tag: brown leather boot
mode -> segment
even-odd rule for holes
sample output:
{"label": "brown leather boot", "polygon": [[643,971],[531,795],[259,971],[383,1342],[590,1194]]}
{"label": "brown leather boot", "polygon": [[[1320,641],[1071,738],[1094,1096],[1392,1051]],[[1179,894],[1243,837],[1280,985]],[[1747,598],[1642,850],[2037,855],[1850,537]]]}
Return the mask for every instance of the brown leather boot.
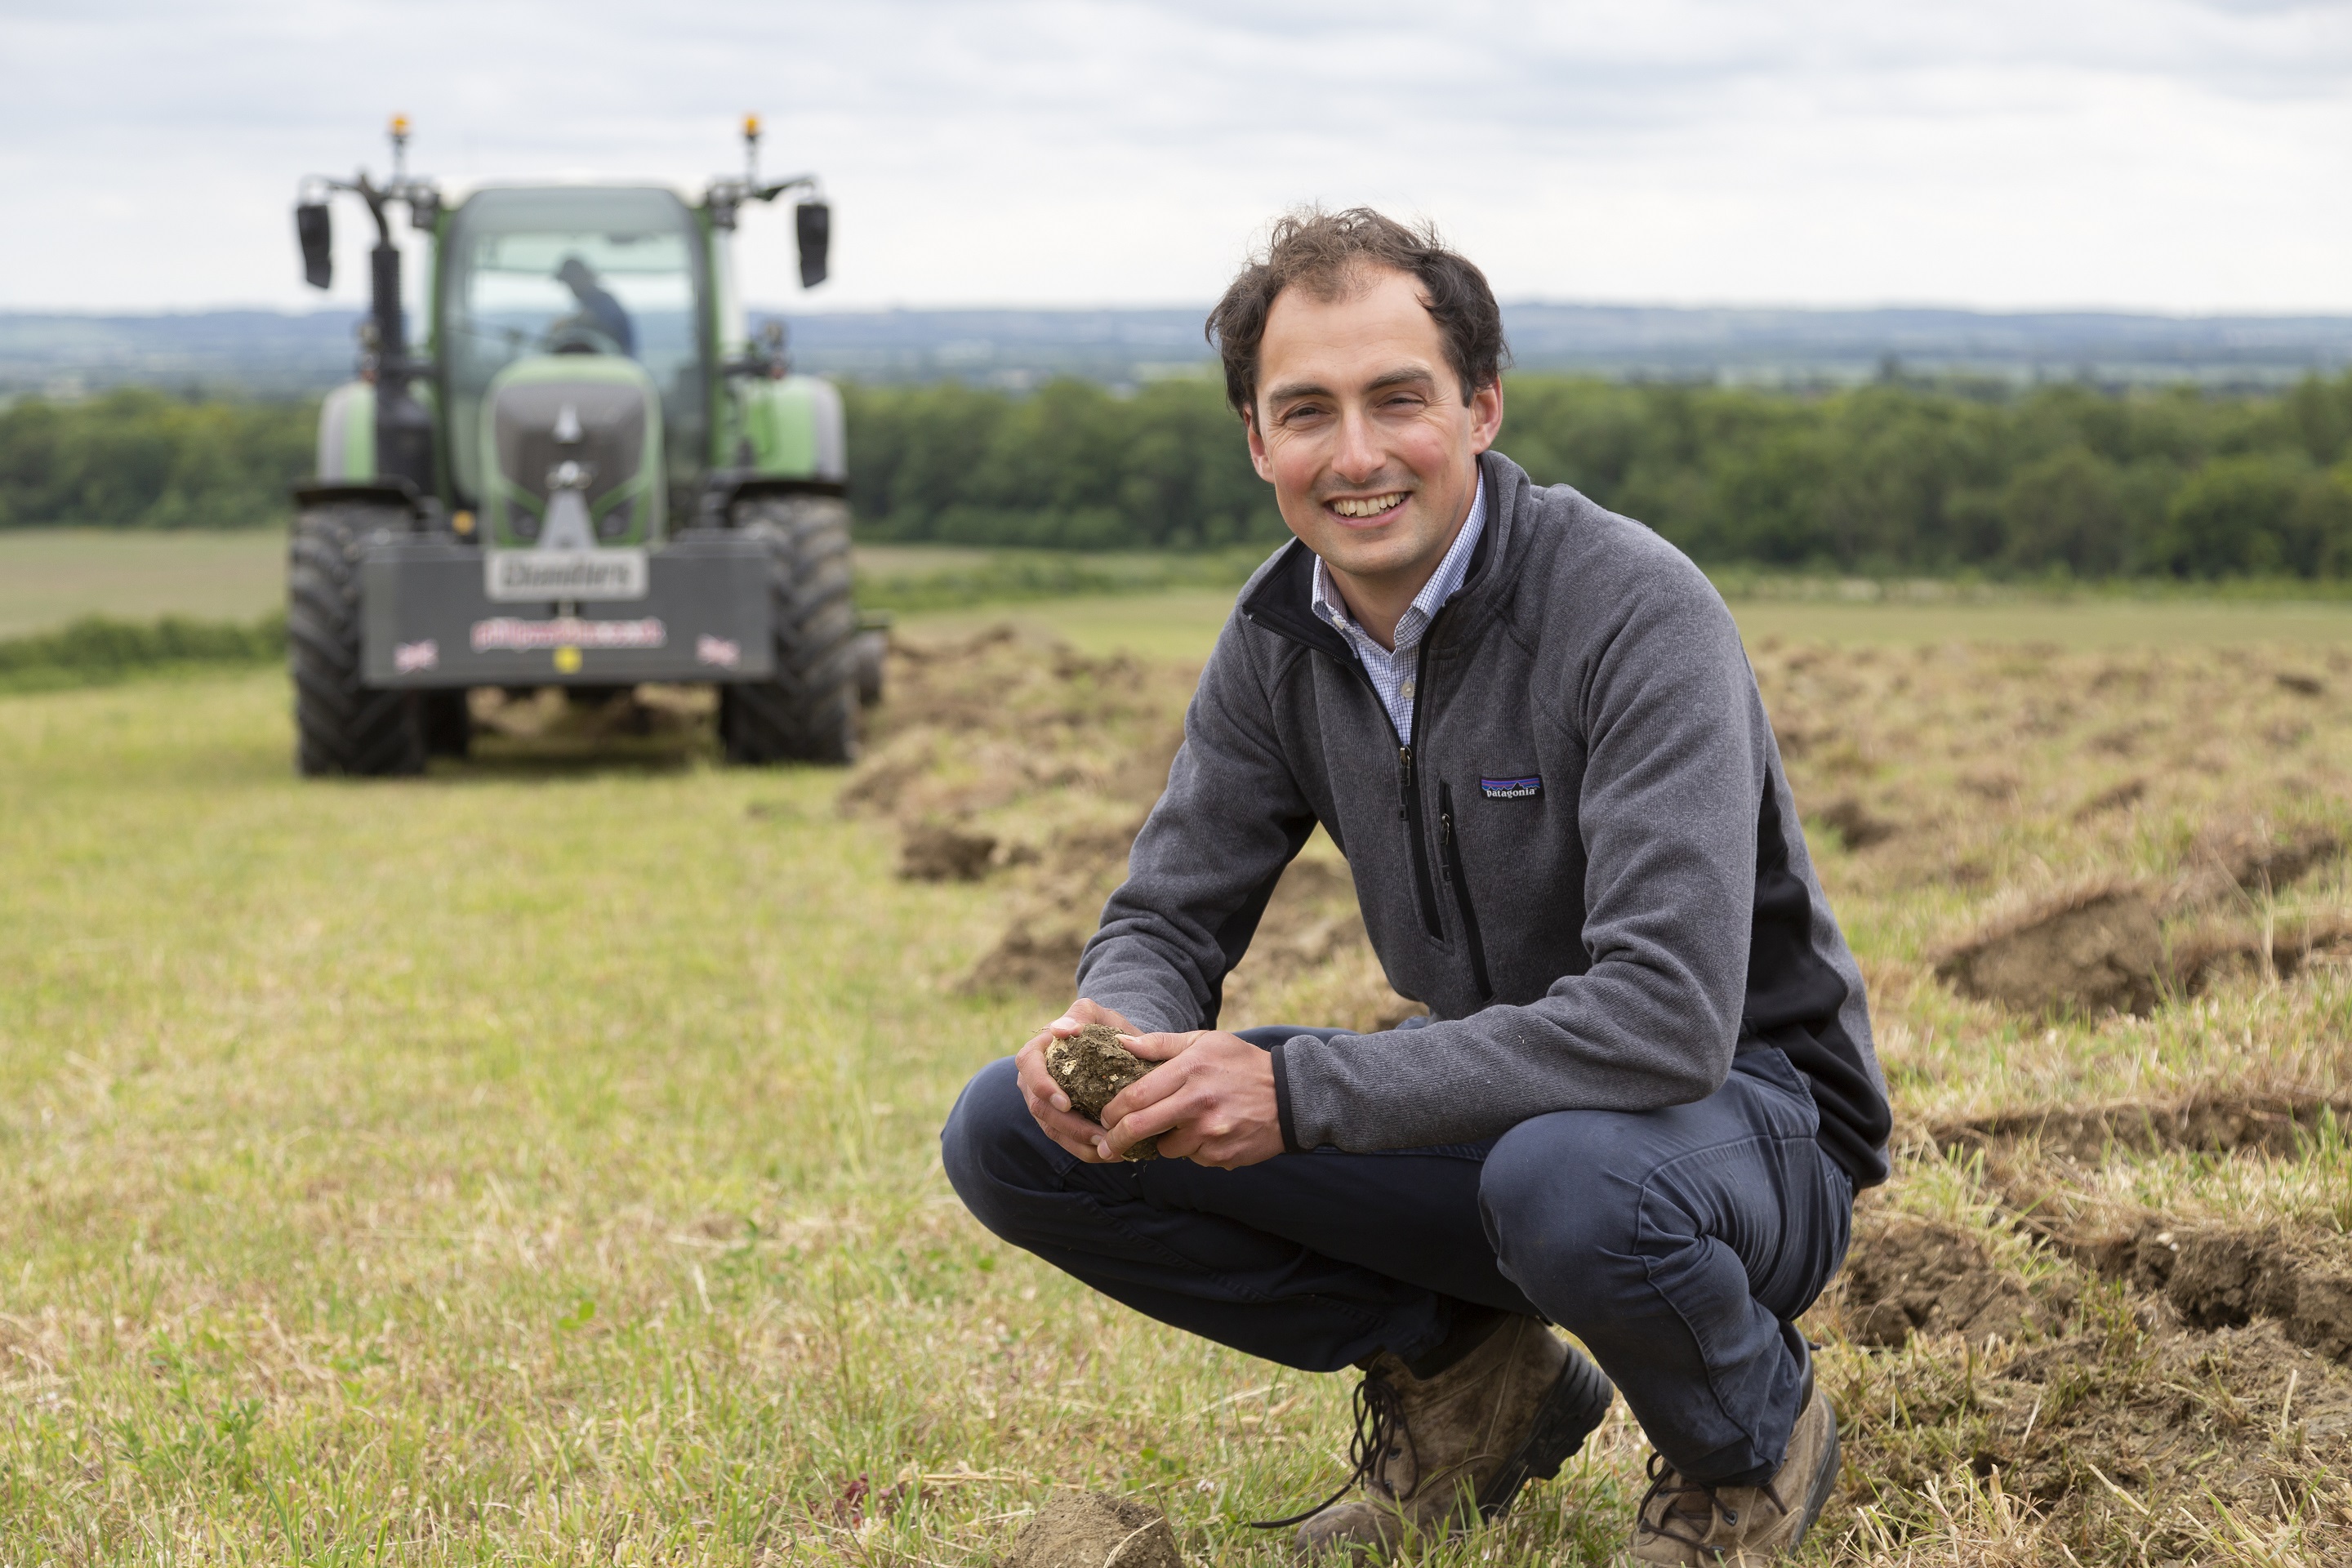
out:
{"label": "brown leather boot", "polygon": [[[1295,1541],[1302,1555],[1340,1551],[1383,1555],[1409,1540],[1433,1541],[1506,1513],[1528,1479],[1553,1478],[1605,1415],[1614,1391],[1597,1367],[1534,1319],[1512,1315],[1458,1362],[1425,1378],[1416,1378],[1400,1359],[1384,1352],[1375,1359],[1358,1391],[1353,1475],[1330,1501],[1310,1513],[1270,1524],[1301,1523]],[[1363,1496],[1338,1501],[1360,1483]]]}
{"label": "brown leather boot", "polygon": [[1782,1466],[1769,1481],[1754,1487],[1709,1487],[1680,1476],[1654,1454],[1651,1461],[1652,1484],[1639,1509],[1631,1555],[1635,1561],[1698,1568],[1753,1568],[1793,1553],[1825,1506],[1839,1474],[1839,1447],[1834,1415],[1825,1395],[1815,1389],[1809,1368],[1800,1412]]}

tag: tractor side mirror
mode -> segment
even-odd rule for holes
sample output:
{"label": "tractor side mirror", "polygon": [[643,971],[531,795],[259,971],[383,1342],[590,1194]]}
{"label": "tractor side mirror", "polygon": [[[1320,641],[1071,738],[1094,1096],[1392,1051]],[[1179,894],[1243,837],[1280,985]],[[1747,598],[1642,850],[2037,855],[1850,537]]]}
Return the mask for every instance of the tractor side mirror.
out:
{"label": "tractor side mirror", "polygon": [[323,202],[305,202],[298,205],[295,210],[297,231],[303,259],[305,281],[311,287],[324,290],[331,286],[332,271],[330,207]]}
{"label": "tractor side mirror", "polygon": [[827,278],[830,232],[830,205],[821,202],[804,202],[796,205],[794,214],[802,287],[807,289],[824,281]]}

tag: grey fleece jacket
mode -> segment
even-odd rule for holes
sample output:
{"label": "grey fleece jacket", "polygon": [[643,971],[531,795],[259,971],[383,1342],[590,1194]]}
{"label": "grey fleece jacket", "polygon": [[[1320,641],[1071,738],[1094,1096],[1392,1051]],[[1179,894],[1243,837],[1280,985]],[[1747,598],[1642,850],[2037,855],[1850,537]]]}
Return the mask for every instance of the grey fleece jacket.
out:
{"label": "grey fleece jacket", "polygon": [[1885,1180],[1890,1118],[1859,973],[1812,869],[1769,722],[1731,616],[1705,576],[1669,542],[1563,486],[1540,489],[1499,453],[1481,458],[1491,513],[1463,587],[1436,616],[1420,646],[1412,734],[1399,736],[1345,641],[1309,610],[1312,556],[1294,541],[1252,576],[1222,633],[1187,715],[1184,743],[1078,967],[1078,992],[1150,1030],[1214,1026],[1225,975],[1244,954],[1281,872],[1319,822],[1348,858],[1370,940],[1394,988],[1430,1009],[1425,1027],[1286,1042],[1273,1055],[1286,1146],[1364,1151],[1488,1140],[1529,1117],[1567,1109],[1651,1110],[1705,1098],[1723,1083],[1737,1049],[1780,1048],[1808,1079],[1821,1113],[1820,1142],[1861,1187]]}

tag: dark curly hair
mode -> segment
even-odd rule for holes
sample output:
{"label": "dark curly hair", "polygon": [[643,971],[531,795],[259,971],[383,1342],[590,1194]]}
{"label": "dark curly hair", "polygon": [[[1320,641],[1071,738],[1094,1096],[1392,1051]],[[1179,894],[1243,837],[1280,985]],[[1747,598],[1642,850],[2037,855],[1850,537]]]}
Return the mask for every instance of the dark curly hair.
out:
{"label": "dark curly hair", "polygon": [[1245,420],[1253,417],[1261,339],[1272,304],[1285,289],[1298,285],[1319,301],[1336,300],[1351,292],[1360,268],[1390,268],[1415,278],[1466,399],[1479,388],[1496,381],[1508,360],[1498,305],[1481,269],[1444,245],[1432,223],[1412,227],[1370,208],[1358,207],[1329,214],[1315,207],[1295,210],[1275,222],[1265,250],[1244,266],[1207,319],[1205,334],[1221,353],[1229,405]]}

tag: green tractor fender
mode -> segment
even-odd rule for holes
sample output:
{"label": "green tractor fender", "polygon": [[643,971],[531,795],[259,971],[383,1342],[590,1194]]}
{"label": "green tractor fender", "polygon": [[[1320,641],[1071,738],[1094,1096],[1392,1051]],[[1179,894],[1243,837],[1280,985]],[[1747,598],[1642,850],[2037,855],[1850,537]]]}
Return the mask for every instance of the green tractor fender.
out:
{"label": "green tractor fender", "polygon": [[777,379],[746,379],[736,382],[741,443],[736,455],[740,466],[756,479],[790,479],[842,483],[846,478],[845,415],[839,391],[829,382],[814,376],[789,375]]}
{"label": "green tractor fender", "polygon": [[[426,497],[412,481],[382,474],[377,458],[376,387],[372,381],[357,380],[335,387],[322,401],[319,418],[314,477],[298,483],[293,489],[298,506],[311,507],[341,501],[383,501],[404,506],[413,513],[422,513]],[[419,400],[430,412],[435,400],[429,385],[416,388]]]}
{"label": "green tractor fender", "polygon": [[315,474],[321,481],[345,482],[373,479],[376,473],[375,434],[375,388],[372,382],[353,381],[336,387],[324,398],[320,412]]}

